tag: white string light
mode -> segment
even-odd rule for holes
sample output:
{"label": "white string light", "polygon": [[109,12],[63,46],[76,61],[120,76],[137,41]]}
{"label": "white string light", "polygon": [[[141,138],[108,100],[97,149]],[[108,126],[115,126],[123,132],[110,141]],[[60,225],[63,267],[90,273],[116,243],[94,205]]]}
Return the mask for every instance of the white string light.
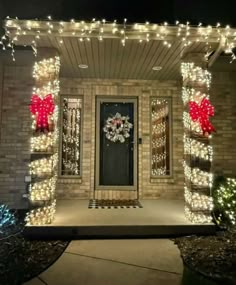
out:
{"label": "white string light", "polygon": [[[18,44],[19,38],[21,36],[27,36],[34,37],[34,42],[30,44],[34,50],[34,53],[37,53],[37,41],[42,37],[53,35],[59,37],[59,42],[63,41],[63,35],[67,35],[69,34],[74,37],[78,37],[80,41],[89,40],[93,37],[101,41],[105,38],[119,38],[123,46],[125,45],[127,40],[135,39],[141,43],[144,41],[148,42],[152,40],[162,40],[164,46],[170,48],[172,44],[171,42],[177,40],[182,42],[185,48],[194,42],[205,42],[207,47],[210,42],[219,42],[221,38],[225,38],[226,42],[224,50],[232,55],[232,60],[236,59],[233,50],[236,45],[235,29],[230,28],[229,26],[223,27],[219,25],[203,27],[200,22],[198,26],[192,26],[188,21],[184,24],[176,21],[175,25],[170,25],[166,22],[159,24],[153,24],[148,22],[144,23],[136,23],[131,25],[127,24],[127,20],[124,19],[123,24],[119,24],[115,21],[109,22],[104,19],[102,21],[94,19],[90,22],[83,21],[79,21],[72,19],[68,22],[56,21],[47,18],[47,21],[29,20],[21,20],[8,18],[5,22],[5,36],[7,42],[10,37],[13,46]],[[1,47],[5,48],[5,44]]]}
{"label": "white string light", "polygon": [[[192,223],[208,223],[212,221],[211,213],[213,206],[213,200],[210,196],[210,188],[212,187],[213,179],[213,174],[208,171],[204,171],[199,168],[203,163],[209,167],[213,159],[213,150],[209,143],[210,136],[206,137],[203,137],[200,123],[198,121],[194,122],[190,117],[190,113],[184,110],[183,114],[184,134],[183,138],[184,146],[184,153],[185,159],[183,163],[185,179],[185,215]],[[211,80],[211,74],[206,70],[196,65],[192,62],[185,62],[181,64],[181,72],[183,77],[184,85],[185,85],[182,89],[182,98],[185,108],[188,108],[188,104],[190,101],[199,104],[203,98],[209,99],[209,94],[202,93],[204,92],[202,91],[210,88]],[[201,28],[205,35],[207,40],[212,31],[212,27],[205,30]]]}
{"label": "white string light", "polygon": [[[51,93],[55,104],[54,114],[50,116],[50,121],[52,125],[52,129],[49,128],[49,131],[43,132],[34,132],[31,138],[31,151],[36,157],[29,165],[30,174],[32,175],[32,182],[29,188],[29,198],[32,203],[37,202],[43,203],[43,206],[41,206],[28,212],[25,219],[28,225],[40,225],[48,223],[51,223],[54,217],[56,204],[55,195],[58,160],[58,126],[57,128],[58,120],[58,106],[59,80],[58,80],[60,65],[60,60],[58,56],[46,59],[44,59],[34,64],[33,75],[37,84],[33,89],[33,94],[37,94],[42,99]],[[33,118],[32,127],[35,131],[37,113]],[[32,30],[32,24],[30,20],[27,24],[29,30]],[[52,29],[52,25],[48,22],[49,27]],[[37,181],[40,179],[44,179],[41,181]],[[45,157],[41,158],[43,154]]]}

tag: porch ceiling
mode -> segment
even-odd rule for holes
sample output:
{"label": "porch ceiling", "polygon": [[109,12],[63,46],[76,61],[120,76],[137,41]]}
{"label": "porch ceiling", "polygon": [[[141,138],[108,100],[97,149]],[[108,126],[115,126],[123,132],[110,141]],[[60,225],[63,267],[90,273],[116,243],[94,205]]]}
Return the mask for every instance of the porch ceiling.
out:
{"label": "porch ceiling", "polygon": [[[79,38],[71,37],[60,38],[55,36],[42,37],[38,43],[38,47],[42,47],[57,48],[61,57],[61,77],[85,78],[118,79],[154,80],[177,80],[181,78],[180,69],[181,56],[183,52],[202,52],[206,51],[206,43],[194,43],[190,46],[184,49],[180,41],[172,42],[172,46],[168,49],[163,43],[163,41],[152,40],[148,42],[139,43],[138,41],[131,40],[126,41],[126,45],[122,46],[119,39],[104,39],[102,42],[92,37],[90,41],[80,41]],[[82,69],[77,66],[82,63],[88,65],[88,69]],[[163,68],[159,71],[155,71],[151,69],[155,66],[160,66]],[[212,49],[216,48],[217,44],[210,45]],[[63,39],[63,44],[59,43]]]}
{"label": "porch ceiling", "polygon": [[[10,46],[16,45],[23,46],[32,46],[36,51],[36,46],[57,49],[61,57],[61,76],[73,78],[124,79],[147,80],[177,80],[181,78],[180,71],[180,64],[184,54],[191,53],[203,53],[208,54],[209,63],[209,67],[215,66],[215,62],[219,62],[220,56],[224,51],[233,56],[233,49],[236,45],[236,29],[233,29],[228,26],[224,27],[216,26],[199,27],[190,26],[188,22],[186,24],[176,23],[176,26],[170,26],[166,23],[160,25],[147,23],[141,24],[127,25],[125,20],[124,24],[108,23],[105,20],[101,21],[95,21],[95,19],[90,23],[82,21],[80,22],[72,20],[69,22],[45,21],[9,19],[5,21],[6,36],[10,39]],[[83,69],[78,66],[82,64],[88,66],[88,68]],[[224,64],[220,60],[219,68],[221,71]],[[152,67],[161,67],[161,70],[154,71]],[[233,70],[235,70],[235,64],[233,64]],[[227,66],[226,70],[232,69]]]}

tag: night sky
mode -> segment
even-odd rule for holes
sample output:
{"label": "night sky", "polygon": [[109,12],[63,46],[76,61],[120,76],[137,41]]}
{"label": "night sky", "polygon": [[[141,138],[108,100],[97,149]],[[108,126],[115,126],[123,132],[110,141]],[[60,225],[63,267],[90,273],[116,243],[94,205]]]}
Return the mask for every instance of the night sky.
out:
{"label": "night sky", "polygon": [[45,18],[48,14],[52,15],[54,19],[61,19],[68,20],[72,18],[90,20],[94,18],[100,19],[104,18],[111,21],[117,18],[121,23],[125,17],[131,23],[148,21],[158,23],[167,21],[173,24],[177,19],[183,22],[189,21],[193,24],[197,24],[200,22],[213,25],[220,21],[223,24],[229,24],[236,27],[236,0],[176,0],[128,0],[50,0],[0,0],[0,17],[3,19],[8,15],[12,17],[18,16],[20,18]]}

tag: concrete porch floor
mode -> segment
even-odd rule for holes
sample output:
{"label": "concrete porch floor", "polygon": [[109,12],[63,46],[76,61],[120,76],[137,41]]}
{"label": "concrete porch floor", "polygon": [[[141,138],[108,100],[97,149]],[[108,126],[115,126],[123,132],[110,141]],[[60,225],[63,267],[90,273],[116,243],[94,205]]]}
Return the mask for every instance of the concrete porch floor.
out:
{"label": "concrete porch floor", "polygon": [[57,209],[55,219],[52,224],[41,226],[30,226],[26,227],[25,233],[34,236],[48,237],[47,236],[78,238],[121,237],[155,237],[194,234],[211,234],[215,232],[215,226],[212,224],[192,224],[184,217],[184,201],[180,200],[139,200],[143,208],[113,209],[88,209],[89,200],[58,200],[57,205]]}
{"label": "concrete porch floor", "polygon": [[92,225],[181,225],[192,225],[184,216],[184,201],[180,200],[139,200],[143,208],[114,209],[88,209],[88,205],[89,201],[85,200],[59,200],[57,203],[57,210],[55,219],[52,225],[57,226]]}

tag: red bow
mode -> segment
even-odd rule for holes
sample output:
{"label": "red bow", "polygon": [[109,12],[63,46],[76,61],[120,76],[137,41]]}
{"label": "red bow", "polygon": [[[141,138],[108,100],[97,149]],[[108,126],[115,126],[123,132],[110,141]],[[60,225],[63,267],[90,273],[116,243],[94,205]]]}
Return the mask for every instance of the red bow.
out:
{"label": "red bow", "polygon": [[189,106],[190,110],[189,111],[191,118],[194,122],[198,121],[200,123],[203,134],[207,133],[209,134],[214,131],[215,131],[215,129],[209,120],[209,116],[214,116],[214,107],[213,107],[208,99],[204,98],[201,102],[200,105],[195,102],[191,101],[189,102]]}
{"label": "red bow", "polygon": [[46,95],[42,100],[38,95],[34,94],[33,93],[31,100],[30,110],[32,114],[37,116],[36,121],[36,131],[39,130],[43,131],[45,130],[49,130],[49,127],[48,116],[53,114],[54,108],[55,110],[55,105],[53,101],[53,98],[51,94]]}

